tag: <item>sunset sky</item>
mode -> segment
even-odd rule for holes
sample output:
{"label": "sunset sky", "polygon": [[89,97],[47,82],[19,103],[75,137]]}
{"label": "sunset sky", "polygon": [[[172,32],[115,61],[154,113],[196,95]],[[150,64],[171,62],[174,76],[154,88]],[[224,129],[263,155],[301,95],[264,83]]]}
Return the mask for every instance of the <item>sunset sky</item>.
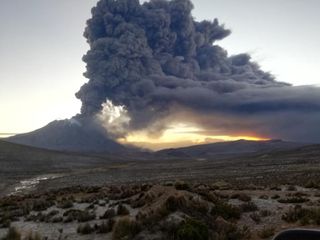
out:
{"label": "sunset sky", "polygon": [[[43,126],[55,119],[63,119],[71,117],[80,112],[81,102],[73,96],[87,80],[82,75],[85,70],[85,64],[80,60],[89,48],[83,35],[86,20],[90,17],[90,8],[95,5],[96,0],[1,0],[0,11],[0,27],[1,31],[0,50],[0,133],[21,133],[31,131]],[[246,52],[252,55],[254,60],[259,63],[264,71],[269,71],[276,76],[277,80],[290,83],[294,85],[320,85],[320,61],[318,55],[320,51],[319,42],[320,42],[319,15],[320,2],[316,0],[302,1],[298,0],[268,1],[244,0],[194,0],[194,17],[198,20],[218,18],[227,28],[232,30],[232,34],[218,44],[226,49],[231,55]],[[221,140],[235,140],[239,138],[256,139],[263,139],[263,136],[231,134],[207,135],[197,134],[203,130],[201,128],[181,124],[166,131],[166,135],[154,141],[163,143],[166,147],[176,141],[194,143]],[[127,141],[134,142],[138,141],[153,143],[146,136],[137,133],[128,137]]]}

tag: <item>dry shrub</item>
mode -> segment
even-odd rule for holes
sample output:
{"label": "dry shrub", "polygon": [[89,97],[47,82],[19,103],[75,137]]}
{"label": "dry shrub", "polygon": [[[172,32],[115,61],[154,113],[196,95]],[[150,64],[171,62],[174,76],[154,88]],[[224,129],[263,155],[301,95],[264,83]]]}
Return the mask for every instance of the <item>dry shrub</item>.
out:
{"label": "dry shrub", "polygon": [[188,183],[181,181],[176,181],[174,187],[175,185],[176,190],[190,190],[190,185]]}
{"label": "dry shrub", "polygon": [[79,225],[77,229],[77,233],[82,234],[84,235],[93,233],[95,229],[88,223],[87,223],[83,225],[81,224]]}
{"label": "dry shrub", "polygon": [[309,199],[303,197],[297,196],[292,196],[294,197],[283,198],[278,200],[279,203],[303,203],[309,201]]}
{"label": "dry shrub", "polygon": [[180,240],[196,240],[194,239],[201,240],[208,240],[209,236],[208,226],[196,220],[191,219],[187,219],[186,222],[182,223],[176,230],[175,235],[175,239]]}
{"label": "dry shrub", "polygon": [[256,213],[252,213],[251,215],[250,213],[250,218],[257,224],[261,223],[261,219],[260,215]]}
{"label": "dry shrub", "polygon": [[112,231],[115,221],[113,219],[109,219],[109,220],[103,222],[99,225],[96,226],[97,232],[98,233],[108,233]]}
{"label": "dry shrub", "polygon": [[122,204],[119,204],[118,207],[117,211],[117,215],[123,216],[131,214],[130,213],[130,212],[127,207]]}
{"label": "dry shrub", "polygon": [[116,216],[116,212],[115,209],[111,208],[109,209],[107,209],[103,215],[103,216],[100,217],[100,219],[108,219],[112,218]]}
{"label": "dry shrub", "polygon": [[251,197],[248,195],[244,193],[235,193],[233,194],[232,194],[230,198],[233,199],[237,199],[244,202],[248,202],[251,201]]}
{"label": "dry shrub", "polygon": [[287,212],[282,215],[282,219],[285,221],[289,223],[295,223],[299,221],[302,225],[306,225],[311,224],[320,225],[320,208],[304,208],[299,205],[290,208]]}
{"label": "dry shrub", "polygon": [[37,232],[30,231],[26,237],[25,240],[40,240],[42,239],[41,235]]}
{"label": "dry shrub", "polygon": [[261,210],[259,213],[261,217],[267,217],[273,214],[272,213],[270,210]]}
{"label": "dry shrub", "polygon": [[220,217],[218,217],[215,221],[213,227],[214,227],[214,231],[212,239],[219,240],[247,240],[251,238],[251,233],[248,227],[246,226],[239,226],[235,224],[229,222]]}
{"label": "dry shrub", "polygon": [[258,209],[257,205],[253,202],[246,202],[248,203],[244,203],[240,205],[241,210],[244,212],[253,212],[258,210]]}
{"label": "dry shrub", "polygon": [[7,234],[6,235],[3,239],[4,240],[21,240],[21,235],[19,231],[14,227],[10,227],[8,230]]}
{"label": "dry shrub", "polygon": [[135,235],[136,235],[140,232],[141,228],[140,224],[138,224],[138,222],[130,218],[126,217],[119,219],[115,224],[113,228],[112,239],[114,240],[133,239]]}
{"label": "dry shrub", "polygon": [[76,209],[71,209],[67,211],[62,215],[65,217],[66,217],[65,222],[69,222],[73,221],[84,222],[90,221],[95,219],[96,217],[94,213],[91,213],[87,211],[84,211]]}
{"label": "dry shrub", "polygon": [[275,228],[273,227],[264,227],[263,229],[258,232],[258,236],[263,239],[269,238],[273,236],[275,233]]}
{"label": "dry shrub", "polygon": [[219,201],[221,202],[217,202],[211,211],[211,215],[218,217],[219,216],[225,219],[225,220],[234,219],[240,219],[241,214],[241,210],[237,207],[227,203],[223,202]]}

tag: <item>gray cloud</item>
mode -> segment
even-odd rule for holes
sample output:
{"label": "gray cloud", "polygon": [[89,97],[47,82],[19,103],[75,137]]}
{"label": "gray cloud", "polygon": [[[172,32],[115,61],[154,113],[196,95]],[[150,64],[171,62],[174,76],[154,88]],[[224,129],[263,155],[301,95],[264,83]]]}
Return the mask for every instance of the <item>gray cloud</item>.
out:
{"label": "gray cloud", "polygon": [[138,0],[100,0],[92,10],[92,18],[88,20],[84,35],[91,48],[83,58],[87,66],[86,76],[89,80],[76,95],[82,102],[82,116],[94,116],[102,110],[102,105],[108,98],[116,105],[124,105],[131,119],[128,125],[128,130],[148,129],[157,126],[156,130],[160,132],[169,120],[187,119],[204,127],[208,130],[225,134],[244,133],[256,133],[267,137],[320,142],[320,131],[318,125],[320,121],[320,88],[308,86],[294,87],[289,84],[276,81],[272,75],[261,70],[257,63],[252,62],[248,54],[229,56],[226,50],[217,45],[217,41],[227,37],[230,33],[218,20],[197,22],[193,18],[191,14],[193,6],[189,0],[154,0],[140,4]]}

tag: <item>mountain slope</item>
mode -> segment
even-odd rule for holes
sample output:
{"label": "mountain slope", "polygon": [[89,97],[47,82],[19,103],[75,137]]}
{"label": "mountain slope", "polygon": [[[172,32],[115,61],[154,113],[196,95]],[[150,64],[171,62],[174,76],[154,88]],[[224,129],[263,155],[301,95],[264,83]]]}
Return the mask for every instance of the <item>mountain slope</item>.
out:
{"label": "mountain slope", "polygon": [[173,157],[196,158],[224,157],[236,156],[243,155],[268,152],[275,151],[288,150],[293,149],[307,145],[307,144],[292,142],[287,142],[280,140],[257,141],[237,140],[239,141],[213,143],[173,149],[168,149],[162,150],[157,152],[157,155],[162,156]]}
{"label": "mountain slope", "polygon": [[53,150],[77,152],[111,153],[123,152],[129,149],[107,137],[105,133],[96,126],[86,125],[84,128],[81,123],[77,121],[67,120],[62,120],[60,121],[53,121],[44,127],[29,133],[17,135],[6,139],[6,141],[41,148]]}
{"label": "mountain slope", "polygon": [[59,170],[64,169],[73,169],[78,167],[82,167],[91,166],[96,164],[101,165],[112,161],[107,157],[101,157],[89,156],[71,153],[67,153],[49,150],[42,149],[21,145],[0,140],[0,175],[4,173],[10,173],[15,174],[20,173],[35,172],[43,173],[43,172]]}

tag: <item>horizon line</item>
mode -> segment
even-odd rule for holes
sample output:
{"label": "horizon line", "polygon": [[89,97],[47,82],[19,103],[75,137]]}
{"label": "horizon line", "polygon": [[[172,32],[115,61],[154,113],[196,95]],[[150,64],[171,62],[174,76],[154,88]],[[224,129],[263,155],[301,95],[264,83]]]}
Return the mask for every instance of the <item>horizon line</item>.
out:
{"label": "horizon line", "polygon": [[3,136],[10,136],[20,134],[18,133],[4,133],[6,132],[2,133],[0,131],[0,137]]}

